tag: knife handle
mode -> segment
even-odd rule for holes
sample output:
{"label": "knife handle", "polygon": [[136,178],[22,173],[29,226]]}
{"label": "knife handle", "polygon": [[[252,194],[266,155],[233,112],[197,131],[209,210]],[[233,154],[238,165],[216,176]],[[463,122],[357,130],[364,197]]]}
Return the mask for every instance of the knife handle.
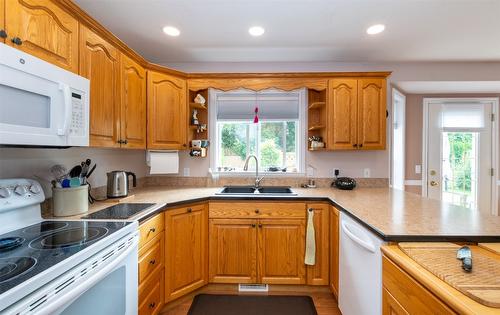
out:
{"label": "knife handle", "polygon": [[471,272],[472,270],[472,258],[468,257],[462,259],[462,268],[467,272]]}

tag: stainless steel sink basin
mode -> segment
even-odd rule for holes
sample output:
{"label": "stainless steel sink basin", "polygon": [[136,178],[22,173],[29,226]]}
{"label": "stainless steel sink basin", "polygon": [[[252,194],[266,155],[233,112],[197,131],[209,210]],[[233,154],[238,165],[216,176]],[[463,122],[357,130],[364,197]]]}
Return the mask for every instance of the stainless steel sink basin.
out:
{"label": "stainless steel sink basin", "polygon": [[286,195],[288,196],[292,195],[296,195],[290,187],[284,186],[262,186],[257,189],[252,186],[226,186],[218,193],[215,195],[250,195],[254,196],[263,195],[272,196],[274,195],[279,196]]}

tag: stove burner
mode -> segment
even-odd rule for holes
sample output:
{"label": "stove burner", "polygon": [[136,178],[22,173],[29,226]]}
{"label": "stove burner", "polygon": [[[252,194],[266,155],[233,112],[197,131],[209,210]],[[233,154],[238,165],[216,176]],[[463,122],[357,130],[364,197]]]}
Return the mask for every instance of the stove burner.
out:
{"label": "stove burner", "polygon": [[101,238],[105,236],[108,232],[108,228],[98,227],[79,227],[75,228],[67,229],[52,233],[38,238],[34,240],[30,243],[30,247],[37,249],[48,249],[65,248],[83,245],[87,243]]}
{"label": "stove burner", "polygon": [[0,252],[9,250],[19,246],[24,242],[24,239],[19,237],[8,237],[6,238],[1,238],[0,241]]}
{"label": "stove burner", "polygon": [[31,257],[13,257],[9,258],[0,258],[0,283],[2,283],[11,280],[16,277],[31,269],[36,263],[35,259]]}
{"label": "stove burner", "polygon": [[43,222],[27,228],[23,230],[24,233],[33,234],[37,234],[55,231],[63,228],[68,226],[68,222],[47,221],[43,221]]}

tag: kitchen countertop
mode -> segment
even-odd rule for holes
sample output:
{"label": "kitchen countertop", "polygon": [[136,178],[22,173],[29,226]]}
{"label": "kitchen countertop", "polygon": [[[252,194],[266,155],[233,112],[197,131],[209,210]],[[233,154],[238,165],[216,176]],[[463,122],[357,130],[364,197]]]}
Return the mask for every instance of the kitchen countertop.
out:
{"label": "kitchen countertop", "polygon": [[[487,215],[443,202],[422,197],[415,194],[388,188],[357,188],[351,191],[344,191],[331,188],[317,188],[313,189],[293,188],[297,196],[227,196],[215,195],[221,188],[176,188],[161,186],[134,189],[131,193],[135,196],[123,202],[140,203],[157,203],[156,207],[138,214],[130,219],[142,221],[160,211],[185,204],[199,201],[214,200],[275,200],[328,201],[373,231],[386,241],[460,241],[483,242],[500,242],[500,216]],[[113,204],[109,202],[98,202],[90,206],[89,213],[103,209]],[[68,219],[80,219],[79,215]]]}

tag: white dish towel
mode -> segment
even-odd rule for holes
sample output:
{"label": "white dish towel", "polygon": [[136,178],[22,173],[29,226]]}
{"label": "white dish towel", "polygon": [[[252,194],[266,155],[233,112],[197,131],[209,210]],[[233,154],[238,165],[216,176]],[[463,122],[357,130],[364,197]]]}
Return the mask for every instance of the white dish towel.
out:
{"label": "white dish towel", "polygon": [[315,239],[314,216],[314,209],[311,208],[307,210],[308,215],[306,231],[306,241],[305,260],[305,264],[308,265],[315,265],[315,261],[316,245]]}

